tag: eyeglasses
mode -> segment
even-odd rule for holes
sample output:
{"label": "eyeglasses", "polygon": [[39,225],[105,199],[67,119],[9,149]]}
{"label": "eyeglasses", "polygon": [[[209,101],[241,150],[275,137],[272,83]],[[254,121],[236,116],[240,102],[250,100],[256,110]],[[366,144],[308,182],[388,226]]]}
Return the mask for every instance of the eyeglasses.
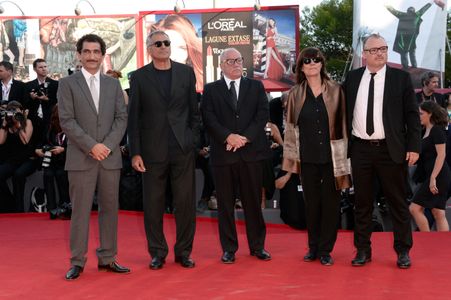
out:
{"label": "eyeglasses", "polygon": [[171,45],[171,41],[167,40],[163,40],[165,41],[157,41],[150,45],[151,46],[156,46],[158,48],[162,47],[163,44],[165,47],[169,47]]}
{"label": "eyeglasses", "polygon": [[225,62],[227,65],[242,64],[244,60],[241,56],[240,58],[232,59],[227,59],[222,62]]}
{"label": "eyeglasses", "polygon": [[386,53],[388,49],[388,46],[381,46],[383,47],[376,48],[364,49],[364,51],[368,52],[373,55],[380,51],[382,53]]}
{"label": "eyeglasses", "polygon": [[315,63],[319,63],[322,62],[322,58],[318,57],[314,57],[316,58],[303,58],[303,64],[309,64],[313,62]]}

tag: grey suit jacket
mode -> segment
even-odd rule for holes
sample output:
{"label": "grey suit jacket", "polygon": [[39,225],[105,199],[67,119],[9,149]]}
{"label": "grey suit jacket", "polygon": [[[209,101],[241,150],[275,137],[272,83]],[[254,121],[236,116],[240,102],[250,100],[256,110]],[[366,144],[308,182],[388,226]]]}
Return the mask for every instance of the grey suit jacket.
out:
{"label": "grey suit jacket", "polygon": [[119,148],[119,144],[125,132],[127,123],[127,112],[122,90],[119,80],[100,74],[100,83],[99,113],[97,113],[89,88],[86,81],[81,72],[77,72],[60,80],[57,94],[59,115],[61,126],[68,138],[67,157],[65,166],[66,170],[87,170],[95,166],[98,162],[89,155],[90,151],[95,144],[102,143],[112,151],[109,157],[100,162],[105,169],[120,169],[122,166],[121,154]]}

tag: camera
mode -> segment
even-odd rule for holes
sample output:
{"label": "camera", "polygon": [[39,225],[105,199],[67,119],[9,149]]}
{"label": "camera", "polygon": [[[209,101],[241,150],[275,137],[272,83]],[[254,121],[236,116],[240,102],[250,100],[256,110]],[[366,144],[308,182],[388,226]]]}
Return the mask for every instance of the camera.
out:
{"label": "camera", "polygon": [[42,166],[43,168],[47,168],[50,166],[52,154],[51,150],[53,149],[53,146],[49,145],[44,145],[42,148],[43,153],[44,151],[44,156],[42,162]]}
{"label": "camera", "polygon": [[6,127],[11,128],[9,127],[13,127],[16,122],[21,123],[22,123],[25,121],[25,117],[23,113],[15,110],[11,110],[4,109],[0,110],[0,115],[2,120],[5,119],[6,121]]}

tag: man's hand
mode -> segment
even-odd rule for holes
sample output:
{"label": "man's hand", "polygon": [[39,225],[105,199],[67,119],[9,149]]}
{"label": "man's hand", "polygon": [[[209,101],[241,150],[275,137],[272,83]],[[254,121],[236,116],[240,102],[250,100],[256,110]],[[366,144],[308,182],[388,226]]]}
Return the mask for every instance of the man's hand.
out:
{"label": "man's hand", "polygon": [[146,168],[145,167],[141,156],[140,155],[136,155],[132,157],[132,166],[136,171],[141,172],[146,172]]}
{"label": "man's hand", "polygon": [[30,91],[30,97],[34,100],[41,100],[48,101],[49,99],[47,95],[43,94],[39,96],[37,92],[32,91],[31,93]]}
{"label": "man's hand", "polygon": [[103,144],[101,143],[97,143],[99,144],[93,145],[95,146],[91,149],[90,154],[93,158],[99,161],[101,161],[107,158],[111,151],[110,149]]}
{"label": "man's hand", "polygon": [[246,137],[236,134],[231,134],[227,137],[226,142],[227,142],[226,149],[228,151],[234,150],[232,151],[234,152],[238,149],[244,146],[248,141]]}
{"label": "man's hand", "polygon": [[413,152],[407,152],[406,155],[406,161],[408,161],[408,165],[411,166],[413,166],[417,161],[419,157],[419,153]]}

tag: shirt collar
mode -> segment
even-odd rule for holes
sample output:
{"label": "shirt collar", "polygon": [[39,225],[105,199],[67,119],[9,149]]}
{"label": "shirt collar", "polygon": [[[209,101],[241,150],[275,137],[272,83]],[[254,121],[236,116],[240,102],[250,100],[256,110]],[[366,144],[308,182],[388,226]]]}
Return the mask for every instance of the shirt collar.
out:
{"label": "shirt collar", "polygon": [[224,75],[224,79],[227,85],[227,87],[230,87],[230,82],[233,81],[235,82],[235,87],[238,87],[240,85],[241,77],[240,77],[237,79],[233,80],[229,78]]}
{"label": "shirt collar", "polygon": [[[385,77],[386,69],[386,65],[384,65],[381,69],[376,72],[375,78],[381,77],[383,78]],[[369,68],[365,68],[364,75],[368,77],[372,76],[369,74],[371,74],[369,70],[367,69]]]}
{"label": "shirt collar", "polygon": [[96,74],[92,74],[88,72],[88,71],[83,68],[81,68],[81,71],[83,75],[87,82],[89,82],[90,78],[93,76],[95,76],[97,82],[99,82],[100,73],[100,69],[98,70]]}
{"label": "shirt collar", "polygon": [[3,80],[2,83],[2,85],[6,87],[10,87],[12,85],[13,81],[12,77],[5,86],[4,82],[3,84]]}

